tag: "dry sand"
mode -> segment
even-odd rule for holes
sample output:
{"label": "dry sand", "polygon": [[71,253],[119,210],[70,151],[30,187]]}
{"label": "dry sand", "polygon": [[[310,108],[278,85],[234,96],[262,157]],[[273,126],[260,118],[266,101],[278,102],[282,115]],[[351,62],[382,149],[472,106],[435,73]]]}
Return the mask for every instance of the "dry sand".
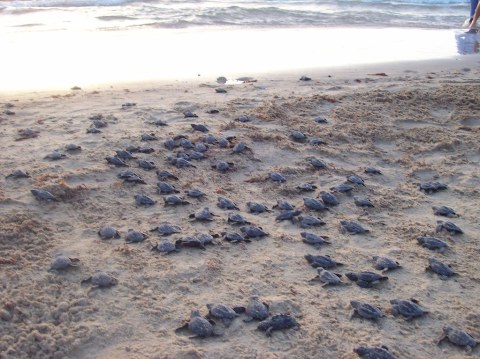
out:
{"label": "dry sand", "polygon": [[[480,73],[477,59],[468,61],[453,60],[445,64],[399,64],[357,69],[340,73],[305,73],[314,79],[308,82],[298,81],[301,74],[257,77],[258,82],[223,86],[228,92],[217,95],[215,80],[121,87],[96,91],[85,89],[54,94],[2,95],[0,103],[15,114],[1,114],[1,173],[5,176],[18,168],[30,172],[31,179],[1,179],[0,288],[0,358],[356,358],[353,348],[359,345],[386,345],[397,358],[463,358],[467,352],[448,343],[435,345],[444,324],[456,325],[480,339],[479,276],[480,158]],[[247,213],[246,201],[259,201],[271,207],[279,199],[287,199],[304,211],[302,198],[344,182],[346,175],[355,173],[364,178],[366,186],[354,189],[354,195],[370,197],[376,207],[367,210],[354,206],[353,197],[339,194],[340,205],[320,214],[327,225],[309,231],[330,237],[332,243],[318,250],[302,242],[298,225],[274,220],[277,212],[254,215]],[[228,212],[215,207],[219,194],[233,199],[247,218],[270,233],[269,237],[246,244],[231,244],[222,240],[205,250],[189,249],[167,256],[149,250],[161,238],[154,233],[143,243],[125,245],[125,235],[129,227],[146,232],[166,220],[183,228],[174,239],[201,232],[219,233],[233,228],[226,221]],[[256,322],[245,323],[239,318],[219,337],[193,340],[175,331],[195,308],[206,314],[206,304],[214,302],[244,306],[253,293],[269,304],[272,313],[290,313],[299,321],[301,329],[275,332],[270,339],[256,329]],[[207,193],[207,199],[186,206],[163,207],[161,195],[156,194],[156,171],[143,171],[132,160],[127,163],[148,182],[145,186],[123,183],[116,175],[122,170],[106,163],[105,157],[131,144],[153,146],[156,152],[138,156],[155,162],[159,168],[173,171],[180,179],[174,183],[181,191],[197,186]],[[303,258],[307,254],[327,254],[346,265],[336,272],[372,270],[371,255],[386,255],[399,261],[404,268],[388,273],[389,279],[377,288],[363,289],[353,284],[324,288],[308,281],[317,273]],[[249,154],[231,155],[229,150],[211,146],[205,160],[195,162],[197,169],[177,169],[167,163],[166,157],[174,153],[164,148],[163,139],[183,133],[196,142],[204,135],[191,130],[190,123],[204,123],[216,137],[233,135],[253,149]],[[350,299],[366,301],[389,311],[391,298],[416,298],[430,313],[411,322],[388,315],[377,323],[351,318]],[[452,220],[466,232],[462,236],[438,235],[451,246],[442,254],[418,246],[416,236],[434,233],[437,218],[430,208],[435,205],[452,206],[461,216]],[[118,277],[118,286],[93,291],[81,281],[99,269]],[[431,253],[451,265],[459,275],[446,281],[424,270]],[[61,272],[47,271],[57,252],[80,259],[79,267]],[[366,235],[343,234],[338,223],[343,219],[357,220],[372,231]],[[428,195],[418,190],[417,183],[434,179],[449,184],[446,191]],[[316,146],[293,142],[288,135],[293,129],[324,140],[328,144]],[[207,206],[219,216],[211,223],[192,223],[187,215]],[[99,134],[86,134],[94,114],[107,116],[108,126]],[[29,191],[33,188],[48,189],[61,200],[53,203],[38,202]],[[122,239],[101,241],[96,232],[107,223],[120,231]],[[147,193],[160,202],[150,208],[135,207],[134,194]],[[221,175],[210,167],[218,159],[235,162],[234,170]],[[328,169],[317,171],[306,163],[308,155],[326,161]],[[297,192],[296,185],[311,181],[320,188],[312,194]],[[286,175],[287,182],[280,185],[265,179],[272,170]],[[18,141],[18,131],[29,128],[39,132],[38,137]],[[57,148],[68,155],[60,161],[44,160],[45,156]],[[155,133],[160,140],[146,143],[139,140],[142,133]],[[78,153],[65,153],[63,147],[71,142],[83,148]],[[384,175],[363,174],[364,166],[378,167]],[[233,120],[244,113],[256,119],[245,124]],[[149,124],[152,119],[166,120],[167,128]],[[313,123],[313,116],[326,116],[328,124]],[[197,119],[183,118],[185,109],[199,114]],[[218,108],[219,114],[206,114],[208,108]],[[125,102],[137,104],[123,111]],[[471,356],[480,356],[478,347]]]}

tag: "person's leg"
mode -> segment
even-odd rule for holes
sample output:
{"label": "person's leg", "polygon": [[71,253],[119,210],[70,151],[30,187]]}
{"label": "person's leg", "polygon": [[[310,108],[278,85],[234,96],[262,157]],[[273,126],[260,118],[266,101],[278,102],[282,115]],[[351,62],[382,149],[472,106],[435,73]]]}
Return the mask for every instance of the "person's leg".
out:
{"label": "person's leg", "polygon": [[473,18],[475,11],[478,5],[478,1],[480,0],[471,0],[470,3],[471,1],[470,12],[470,18]]}
{"label": "person's leg", "polygon": [[470,24],[470,29],[472,29],[476,28],[477,21],[480,16],[480,4],[478,4],[478,0],[477,1],[477,6],[473,16],[473,18]]}

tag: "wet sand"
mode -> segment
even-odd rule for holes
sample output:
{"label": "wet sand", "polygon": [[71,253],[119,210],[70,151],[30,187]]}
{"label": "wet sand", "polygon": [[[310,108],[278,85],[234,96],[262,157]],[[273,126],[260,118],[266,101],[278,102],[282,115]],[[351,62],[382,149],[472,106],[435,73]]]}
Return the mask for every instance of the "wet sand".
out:
{"label": "wet sand", "polygon": [[[394,64],[336,72],[317,72],[255,76],[256,82],[220,86],[215,79],[99,89],[83,89],[52,93],[2,95],[1,172],[4,177],[16,169],[28,170],[30,178],[0,180],[1,247],[0,358],[9,358],[356,358],[352,349],[359,345],[386,345],[396,358],[464,358],[467,352],[448,343],[435,345],[444,325],[453,324],[480,339],[479,281],[479,240],[480,85],[477,59],[444,63]],[[289,313],[300,322],[300,330],[275,331],[270,339],[256,329],[257,322],[244,323],[241,318],[235,319],[222,336],[191,340],[188,333],[175,333],[194,308],[207,315],[207,302],[244,307],[253,293],[270,305],[271,314]],[[216,206],[218,196],[228,197],[237,203],[243,216],[269,233],[264,239],[234,245],[221,239],[205,250],[187,248],[167,256],[150,251],[152,246],[164,239],[149,230],[166,221],[182,227],[181,233],[168,237],[170,241],[203,232],[214,234],[239,229],[226,222],[228,212]],[[125,183],[116,176],[122,169],[108,164],[104,158],[129,145],[153,146],[155,153],[135,155],[179,176],[179,181],[168,181],[181,191],[196,187],[207,193],[205,200],[189,199],[190,205],[163,207],[163,196],[156,193],[158,179],[154,171],[145,171],[133,160],[127,161],[129,167],[142,176],[147,184]],[[306,254],[327,255],[344,264],[333,272],[372,271],[372,255],[385,255],[400,262],[402,268],[387,273],[389,280],[372,289],[360,288],[343,276],[346,285],[327,287],[308,281],[317,274],[304,258]],[[207,159],[193,162],[197,168],[178,169],[165,159],[181,150],[169,151],[163,145],[164,139],[181,134],[198,143],[205,135],[192,130],[190,123],[204,123],[215,137],[235,136],[233,143],[246,142],[252,152],[232,155],[229,150],[212,144],[206,152]],[[317,249],[302,242],[302,228],[288,221],[274,222],[278,211],[254,215],[247,212],[246,201],[256,201],[272,207],[278,199],[287,199],[305,214],[319,215],[327,224],[306,231],[330,237],[332,243]],[[344,182],[350,173],[363,177],[366,186],[356,186],[352,196],[336,194],[341,204],[319,214],[303,207],[303,197],[317,197],[320,191]],[[417,236],[434,235],[436,220],[451,220],[463,229],[464,235],[436,234],[450,246],[442,254],[418,246]],[[408,299],[414,297],[430,312],[426,316],[410,321],[390,315],[390,299]],[[368,302],[386,310],[387,316],[376,323],[351,317],[350,299]],[[93,290],[80,282],[98,269],[117,277],[118,286]],[[451,264],[458,276],[444,280],[425,270],[429,255]],[[57,253],[80,259],[79,266],[63,271],[47,271]],[[341,232],[340,220],[356,220],[371,231],[361,236]],[[418,183],[433,180],[448,184],[448,190],[428,195],[418,189]],[[207,206],[218,216],[208,223],[192,222],[188,215]],[[326,142],[317,146],[293,141],[289,135],[294,129]],[[125,244],[125,236],[129,227],[150,234],[142,243]],[[120,231],[121,239],[101,240],[96,231],[108,224]],[[86,133],[95,114],[102,114],[108,124],[97,134]],[[450,219],[433,215],[432,206],[451,206],[460,216]],[[34,188],[49,190],[59,202],[37,201],[29,191]],[[135,206],[134,194],[144,193],[159,201],[149,208]],[[217,159],[234,163],[234,169],[222,174],[211,168]],[[355,206],[353,196],[369,197],[376,207],[365,209]],[[312,156],[327,162],[327,169],[316,170],[305,160]],[[281,172],[288,180],[280,185],[267,179],[269,172]],[[56,148],[68,156],[57,161],[43,159]],[[311,181],[319,189],[303,194],[295,187]],[[39,131],[36,137],[19,140],[20,129]],[[63,149],[69,142],[82,146],[81,151],[68,152]],[[381,170],[382,176],[363,173],[366,165]],[[155,133],[157,141],[140,141],[142,133]],[[254,119],[246,124],[234,120],[246,114]],[[199,118],[184,118],[183,111],[195,112]],[[327,118],[324,125],[313,121],[317,115]],[[169,126],[158,127],[151,123],[163,119]],[[301,75],[311,76],[312,81],[298,81]],[[218,86],[227,90],[226,95],[214,92]],[[219,110],[219,114],[206,114],[211,107]],[[471,355],[480,356],[478,347]],[[125,103],[137,104],[122,109]]]}

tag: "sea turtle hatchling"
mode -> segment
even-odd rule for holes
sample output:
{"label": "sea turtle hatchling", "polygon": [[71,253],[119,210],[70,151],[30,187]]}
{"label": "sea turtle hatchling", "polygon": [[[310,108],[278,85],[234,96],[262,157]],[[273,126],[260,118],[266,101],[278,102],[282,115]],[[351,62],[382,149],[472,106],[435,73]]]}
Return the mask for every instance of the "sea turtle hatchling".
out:
{"label": "sea turtle hatchling", "polygon": [[374,206],[370,199],[369,199],[365,197],[354,197],[354,202],[356,206],[361,207],[369,207],[373,208]]}
{"label": "sea turtle hatchling", "polygon": [[164,194],[181,193],[175,187],[175,186],[166,182],[161,181],[157,183],[157,193],[160,194]]}
{"label": "sea turtle hatchling", "polygon": [[163,198],[164,200],[164,206],[173,205],[171,206],[184,205],[189,205],[190,203],[182,198],[181,196],[173,195],[168,195]]}
{"label": "sea turtle hatchling", "polygon": [[148,238],[149,237],[147,234],[137,231],[133,229],[128,229],[126,236],[126,242],[129,243],[136,243],[141,242]]}
{"label": "sea turtle hatchling", "polygon": [[317,188],[317,186],[311,183],[303,183],[297,186],[298,191],[299,190],[305,192],[312,192],[316,190]]}
{"label": "sea turtle hatchling", "polygon": [[277,221],[290,220],[293,222],[295,218],[295,217],[299,216],[302,212],[299,210],[283,210],[276,216],[275,220]]}
{"label": "sea turtle hatchling", "polygon": [[419,189],[427,194],[431,194],[439,191],[448,189],[448,185],[437,181],[427,181],[429,182],[424,182],[417,185]]}
{"label": "sea turtle hatchling", "polygon": [[277,204],[273,206],[274,209],[287,210],[294,210],[295,208],[296,207],[288,202],[289,201],[283,200],[277,200]]}
{"label": "sea turtle hatchling", "polygon": [[191,126],[194,131],[198,131],[204,133],[208,133],[209,131],[209,130],[206,125],[200,124],[191,124]]}
{"label": "sea turtle hatchling", "polygon": [[145,133],[141,135],[141,140],[144,141],[153,141],[158,140],[158,139],[154,133]]}
{"label": "sea turtle hatchling", "polygon": [[382,175],[382,172],[376,168],[372,167],[365,167],[364,169],[364,173],[369,174]]}
{"label": "sea turtle hatchling", "polygon": [[304,206],[309,209],[316,211],[320,211],[329,210],[325,205],[322,200],[308,197],[304,197],[303,199],[304,203]]}
{"label": "sea turtle hatchling", "polygon": [[253,238],[260,238],[270,235],[261,228],[263,227],[259,227],[248,225],[246,226],[240,227],[240,230],[243,234],[246,239]]}
{"label": "sea turtle hatchling", "polygon": [[366,271],[362,272],[349,272],[345,274],[347,278],[356,283],[359,287],[364,288],[371,288],[375,285],[383,281],[389,280],[387,276],[383,276],[373,272]]}
{"label": "sea turtle hatchling", "polygon": [[117,157],[124,160],[136,159],[138,157],[133,156],[131,152],[124,150],[116,150],[116,157]]}
{"label": "sea turtle hatchling", "polygon": [[34,189],[32,189],[31,192],[36,199],[40,201],[59,201],[52,193],[46,190]]}
{"label": "sea turtle hatchling", "polygon": [[206,152],[209,148],[207,144],[199,142],[200,143],[195,143],[194,147],[194,151],[201,153],[202,153]]}
{"label": "sea turtle hatchling", "polygon": [[52,160],[53,161],[63,159],[67,157],[65,154],[59,152],[59,151],[56,150],[51,153],[45,156],[44,159]]}
{"label": "sea turtle hatchling", "polygon": [[270,337],[273,331],[285,329],[289,329],[291,328],[297,330],[300,328],[300,324],[291,315],[287,314],[279,314],[263,321],[258,324],[257,329],[261,330],[266,332],[266,336]]}
{"label": "sea turtle hatchling", "polygon": [[111,239],[118,239],[120,238],[120,234],[117,230],[110,226],[104,226],[106,227],[102,227],[98,232],[98,234],[102,240]]}
{"label": "sea turtle hatchling", "polygon": [[179,180],[179,178],[175,175],[168,171],[164,170],[157,170],[156,173],[158,179],[164,181],[170,179],[175,180]]}
{"label": "sea turtle hatchling", "polygon": [[321,116],[315,116],[313,119],[313,121],[319,124],[324,124],[328,123],[328,121],[325,117]]}
{"label": "sea turtle hatchling", "polygon": [[163,223],[158,226],[150,230],[152,232],[157,232],[162,236],[168,236],[176,233],[180,233],[181,231],[181,227],[167,223]]}
{"label": "sea turtle hatchling", "polygon": [[307,138],[307,137],[303,132],[296,130],[292,131],[291,131],[289,136],[293,141],[300,142],[305,142]]}
{"label": "sea turtle hatchling", "polygon": [[50,270],[62,270],[78,266],[74,263],[80,262],[78,258],[73,258],[62,255],[57,255],[53,260],[50,265]]}
{"label": "sea turtle hatchling", "polygon": [[447,243],[440,239],[434,237],[426,236],[419,236],[421,237],[417,237],[417,242],[423,247],[432,250],[437,250],[437,249],[441,252],[443,252],[448,247]]}
{"label": "sea turtle hatchling", "polygon": [[143,169],[148,171],[156,168],[156,164],[152,161],[144,160],[139,160],[137,163],[139,167]]}
{"label": "sea turtle hatchling", "polygon": [[241,225],[247,225],[252,223],[250,222],[240,214],[235,212],[231,212],[233,213],[229,213],[228,216],[227,222],[229,223]]}
{"label": "sea turtle hatchling", "polygon": [[280,183],[282,183],[286,182],[286,178],[281,174],[276,172],[271,172],[270,174],[269,172],[269,177],[272,181]]}
{"label": "sea turtle hatchling", "polygon": [[204,208],[199,210],[194,213],[189,215],[189,218],[191,218],[197,221],[205,221],[205,222],[209,221],[213,221],[213,217],[215,216],[209,209],[208,207],[204,207]]}
{"label": "sea turtle hatchling", "polygon": [[398,262],[391,259],[387,257],[381,256],[373,256],[374,266],[375,269],[384,271],[393,270],[401,267],[402,266]]}
{"label": "sea turtle hatchling", "polygon": [[163,143],[164,147],[171,151],[175,149],[177,146],[177,145],[176,141],[172,138],[166,138]]}
{"label": "sea turtle hatchling", "polygon": [[195,118],[199,116],[197,115],[191,111],[189,110],[187,110],[183,112],[184,117],[187,118]]}
{"label": "sea turtle hatchling", "polygon": [[236,311],[232,308],[223,304],[209,304],[211,303],[205,305],[208,307],[209,312],[208,316],[222,320],[223,324],[227,327],[230,326],[231,322],[236,318],[239,317],[239,314],[235,312]]}
{"label": "sea turtle hatchling", "polygon": [[163,255],[167,255],[181,251],[180,250],[180,249],[176,243],[174,243],[167,241],[161,241],[151,248],[152,251],[156,251],[165,254]]}
{"label": "sea turtle hatchling", "polygon": [[352,185],[344,183],[340,184],[339,184],[332,187],[329,189],[335,192],[344,193],[348,195],[350,195],[351,191],[355,188]]}
{"label": "sea turtle hatchling", "polygon": [[175,158],[172,164],[174,165],[178,168],[187,168],[189,167],[198,168],[190,162],[190,161],[183,158]]}
{"label": "sea turtle hatchling", "polygon": [[327,164],[322,160],[318,159],[314,157],[312,157],[307,159],[308,163],[314,167],[314,168],[319,170],[321,169],[325,169],[327,168]]}
{"label": "sea turtle hatchling", "polygon": [[98,270],[95,274],[90,277],[85,279],[81,282],[82,284],[86,283],[90,283],[92,286],[100,288],[106,288],[114,286],[118,284],[118,280],[111,275],[105,272],[99,271]]}
{"label": "sea turtle hatchling", "polygon": [[249,322],[253,320],[258,320],[262,321],[269,317],[269,305],[266,303],[261,301],[258,295],[252,295],[249,300],[248,304],[245,308],[241,307],[234,308],[238,312],[244,312],[246,316],[243,320],[245,322]]}
{"label": "sea turtle hatchling", "polygon": [[472,352],[473,348],[475,348],[480,342],[474,339],[471,335],[464,331],[449,325],[443,326],[443,332],[441,336],[438,341],[438,346],[442,341],[446,340],[457,346],[464,347],[466,350],[467,354]]}
{"label": "sea turtle hatchling", "polygon": [[116,156],[108,156],[105,158],[108,163],[114,165],[118,167],[128,167],[127,163],[126,163],[121,159]]}
{"label": "sea turtle hatchling", "polygon": [[239,210],[238,205],[237,207],[236,203],[229,199],[228,198],[219,196],[217,199],[218,200],[217,205],[220,208],[226,210]]}
{"label": "sea turtle hatchling", "polygon": [[323,283],[322,286],[324,287],[329,285],[333,285],[344,284],[341,280],[341,274],[331,272],[323,268],[319,267],[317,269],[318,275],[309,281],[319,280]]}
{"label": "sea turtle hatchling", "polygon": [[204,246],[207,245],[215,245],[216,243],[214,238],[216,238],[220,235],[216,234],[212,234],[214,235],[207,233],[199,233],[201,234],[197,234],[196,237]]}
{"label": "sea turtle hatchling", "polygon": [[271,211],[266,205],[256,202],[250,202],[250,201],[246,203],[248,210],[249,208],[250,213],[257,214],[265,212],[269,212]]}
{"label": "sea turtle hatchling", "polygon": [[433,210],[435,215],[448,217],[452,218],[455,217],[459,217],[455,211],[455,210],[449,207],[445,206],[433,206],[432,208]]}
{"label": "sea turtle hatchling", "polygon": [[355,234],[361,234],[368,233],[371,231],[367,229],[366,229],[360,224],[353,221],[344,220],[340,221],[342,232],[346,233]]}
{"label": "sea turtle hatchling", "polygon": [[234,243],[244,242],[249,243],[251,242],[251,240],[242,236],[242,235],[236,232],[222,232],[223,239],[229,242]]}
{"label": "sea turtle hatchling", "polygon": [[420,317],[428,313],[428,312],[419,305],[418,306],[418,301],[412,298],[411,300],[394,299],[389,302],[392,304],[391,314],[395,316],[401,315],[405,317],[407,321],[415,318]]}
{"label": "sea turtle hatchling", "polygon": [[327,224],[321,218],[307,215],[305,216],[299,216],[295,218],[298,222],[300,227],[303,228],[308,228],[316,226],[321,226]]}
{"label": "sea turtle hatchling", "polygon": [[344,264],[334,260],[328,255],[312,255],[308,254],[304,256],[304,257],[310,265],[314,268],[320,268],[329,269],[333,268],[337,266],[341,266]]}
{"label": "sea turtle hatchling", "polygon": [[353,312],[351,317],[358,316],[366,319],[375,321],[383,317],[385,317],[385,313],[379,308],[370,304],[358,301],[352,300],[351,299],[350,303],[353,309]]}
{"label": "sea turtle hatchling", "polygon": [[192,188],[193,189],[186,190],[185,193],[188,197],[197,198],[197,199],[201,199],[205,197],[206,197],[206,193],[198,189]]}
{"label": "sea turtle hatchling", "polygon": [[366,186],[365,185],[364,180],[360,177],[357,175],[356,175],[353,174],[346,177],[347,181],[356,185]]}
{"label": "sea turtle hatchling", "polygon": [[15,178],[13,179],[20,178],[27,178],[31,177],[29,173],[23,170],[17,169],[5,177],[6,179],[11,178]]}
{"label": "sea turtle hatchling", "polygon": [[244,142],[239,142],[232,148],[231,153],[232,154],[238,154],[243,153],[248,150],[252,151],[251,150]]}
{"label": "sea turtle hatchling", "polygon": [[317,137],[313,137],[308,140],[308,144],[314,146],[325,145],[328,143],[323,140]]}
{"label": "sea turtle hatchling", "polygon": [[207,250],[206,249],[204,245],[197,237],[193,236],[187,236],[180,239],[176,240],[175,244],[178,248],[182,248],[186,247],[191,248],[198,248],[203,250]]}
{"label": "sea turtle hatchling", "polygon": [[157,202],[157,201],[150,197],[146,195],[142,194],[137,194],[134,196],[136,204],[139,206],[151,206],[156,204]]}
{"label": "sea turtle hatchling", "polygon": [[444,263],[435,258],[435,257],[432,256],[428,258],[429,265],[426,268],[427,271],[431,271],[439,275],[441,279],[447,279],[447,278],[458,274],[452,270],[450,265]]}
{"label": "sea turtle hatchling", "polygon": [[78,145],[74,144],[69,144],[65,145],[64,149],[69,152],[74,152],[83,150],[82,149],[82,147]]}
{"label": "sea turtle hatchling", "polygon": [[320,196],[324,204],[328,206],[335,206],[340,204],[338,203],[340,203],[335,195],[329,192],[324,191],[320,191]]}
{"label": "sea turtle hatchling", "polygon": [[318,248],[322,245],[325,244],[331,244],[331,242],[327,240],[330,238],[327,236],[319,236],[315,234],[307,232],[302,232],[299,234],[303,237],[303,242],[308,244],[313,245]]}
{"label": "sea turtle hatchling", "polygon": [[378,347],[369,347],[362,346],[354,348],[354,352],[362,359],[395,359],[395,357],[389,352],[388,348],[384,346]]}
{"label": "sea turtle hatchling", "polygon": [[451,234],[462,234],[464,233],[462,229],[452,222],[448,221],[444,221],[438,220],[437,223],[435,230],[436,233],[440,232],[443,230],[445,230]]}
{"label": "sea turtle hatchling", "polygon": [[232,169],[234,165],[235,164],[231,162],[227,162],[219,160],[218,161],[217,160],[213,166],[212,164],[212,168],[213,168],[220,172],[224,173]]}

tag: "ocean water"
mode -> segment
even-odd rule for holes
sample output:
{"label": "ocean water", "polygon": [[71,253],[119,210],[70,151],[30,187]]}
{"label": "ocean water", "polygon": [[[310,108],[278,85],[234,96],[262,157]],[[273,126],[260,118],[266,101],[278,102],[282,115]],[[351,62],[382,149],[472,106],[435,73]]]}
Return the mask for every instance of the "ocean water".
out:
{"label": "ocean water", "polygon": [[238,0],[234,1],[222,0],[201,1],[197,0],[69,0],[25,0],[21,1],[0,1],[0,15],[8,27],[41,30],[85,27],[89,29],[110,30],[122,30],[142,27],[151,28],[180,28],[217,26],[254,27],[385,27],[451,29],[459,28],[469,13],[469,4],[468,0],[316,0]]}

